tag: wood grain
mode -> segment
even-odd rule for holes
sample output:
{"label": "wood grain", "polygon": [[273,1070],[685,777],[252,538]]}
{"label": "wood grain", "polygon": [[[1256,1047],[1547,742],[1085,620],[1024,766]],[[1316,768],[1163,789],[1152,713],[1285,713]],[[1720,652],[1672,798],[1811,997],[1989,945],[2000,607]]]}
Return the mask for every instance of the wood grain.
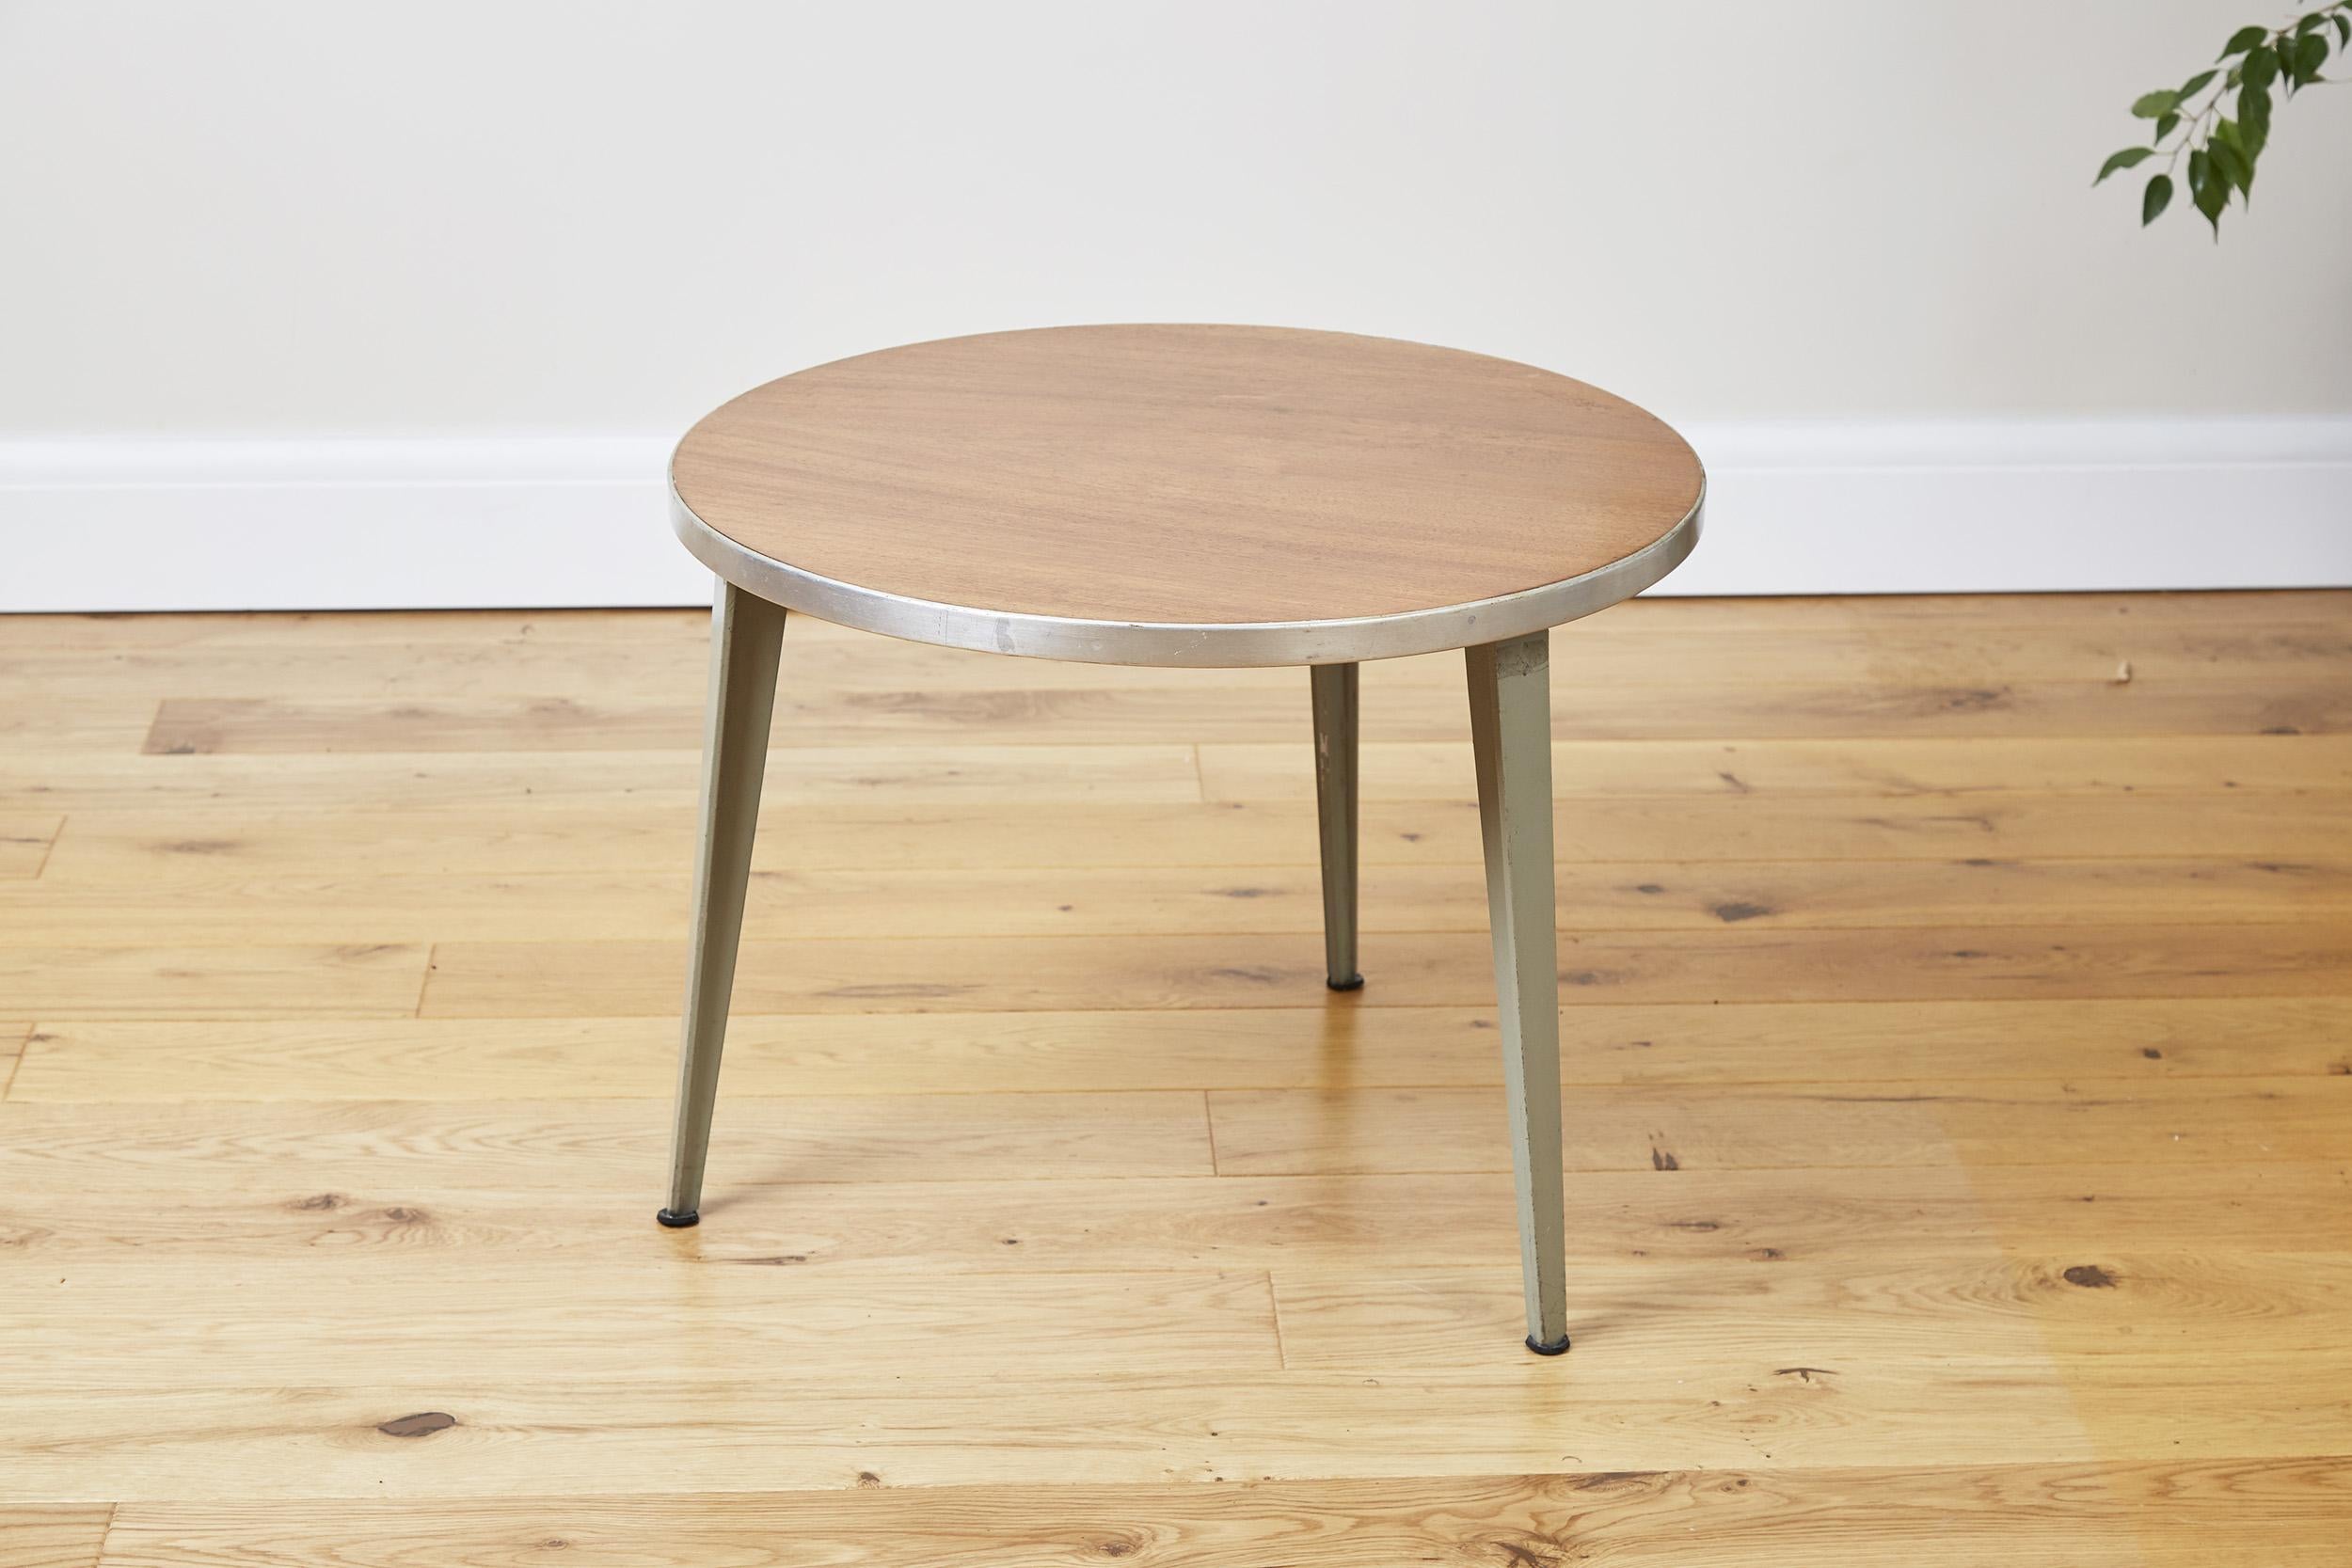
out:
{"label": "wood grain", "polygon": [[152,722],[156,705],[145,697],[118,691],[103,699],[57,699],[37,691],[17,690],[0,714],[0,747],[29,755],[51,750],[121,750]]}
{"label": "wood grain", "polygon": [[[1554,736],[1593,740],[1837,739],[1871,736],[1926,738],[2135,736],[2342,737],[2352,725],[2352,699],[2341,672],[2236,689],[2205,683],[2047,683],[1993,688],[1928,686],[1856,689],[1845,683],[1774,688],[1768,704],[1740,687],[1677,691],[1667,701],[1651,689],[1615,688],[1571,693],[1555,705]],[[150,754],[386,752],[688,749],[699,736],[692,710],[680,704],[501,698],[397,702],[324,698],[173,698],[158,707],[142,747]],[[903,745],[930,733],[1003,744],[1066,744],[1082,737],[1142,746],[1180,733],[1212,744],[1295,742],[1295,715],[1258,685],[1235,686],[1206,676],[1180,686],[845,691],[780,687],[771,743],[788,749],[819,736],[828,744]],[[1463,743],[1469,729],[1458,690],[1417,684],[1369,694],[1367,721],[1393,739]]]}
{"label": "wood grain", "polygon": [[[1679,1356],[1696,1366],[1735,1349],[1719,1338],[1728,1318],[1753,1332],[1764,1322],[1789,1351],[1834,1338],[1849,1366],[1812,1372],[1825,1379],[1851,1375],[1852,1364],[1947,1350],[1956,1361],[2020,1328],[2074,1335],[2085,1357],[2134,1356],[2167,1350],[2185,1356],[2214,1357],[2294,1352],[2324,1357],[2352,1326],[2352,1309],[2343,1294],[2352,1259],[2252,1255],[2139,1255],[2102,1247],[2088,1259],[2081,1252],[1954,1264],[1947,1259],[1905,1256],[1879,1271],[1847,1259],[1830,1266],[1787,1259],[1584,1264],[1579,1283],[1594,1305],[1577,1349],[1610,1349],[1626,1356]],[[1365,1370],[1456,1366],[1510,1324],[1523,1308],[1508,1279],[1490,1271],[1277,1269],[1272,1275],[1287,1367]],[[1740,1313],[1709,1311],[1706,1303],[1740,1302]]]}
{"label": "wood grain", "polygon": [[[2352,1074],[2352,998],[2260,996],[2231,998],[1589,1005],[1564,1010],[1563,1073],[1570,1084],[1688,1084],[2047,1080],[2055,1059],[2072,1081]],[[1319,1087],[1342,1073],[1351,1088],[1501,1085],[1491,1007],[1288,1007],[1135,1012],[901,1012],[739,1017],[730,1031],[726,1067],[729,1097]],[[106,1019],[52,1021],[27,1049],[10,1097],[27,1102],[629,1098],[659,1094],[670,1032],[661,1021],[618,1018],[167,1022]]]}
{"label": "wood grain", "polygon": [[62,821],[60,817],[0,816],[0,880],[34,878],[40,872]]}
{"label": "wood grain", "polygon": [[932,603],[1086,620],[1225,625],[1375,616],[1483,600],[1584,575],[1655,543],[1697,505],[1704,479],[1689,446],[1652,416],[1598,389],[1525,365],[1392,340],[1235,325],[1115,325],[1005,333],[915,344],[837,361],[768,383],[709,414],[684,437],[671,464],[676,495],[706,524],[760,554],[838,582]]}
{"label": "wood grain", "polygon": [[[305,1166],[317,1154],[303,1145],[245,1167],[241,1180],[193,1186],[161,1207],[146,1185],[84,1153],[57,1154],[55,1172],[91,1179],[74,1195],[19,1186],[0,1196],[0,1232],[22,1259],[66,1269],[145,1259],[199,1272],[233,1260],[365,1257],[389,1279],[407,1262],[477,1259],[486,1272],[528,1260],[548,1279],[575,1268],[689,1261],[764,1269],[841,1264],[917,1275],[943,1269],[1041,1271],[1454,1268],[1510,1282],[1494,1265],[1516,1241],[1505,1172],[1252,1176],[1200,1175],[1104,1175],[1082,1159],[1053,1166],[1053,1179],[1007,1175],[1021,1145],[1008,1137],[987,1157],[966,1137],[935,1164],[868,1157],[839,1179],[793,1160],[769,1160],[757,1119],[742,1148],[763,1162],[725,1194],[725,1221],[683,1239],[660,1235],[642,1217],[645,1163],[580,1158],[490,1161],[388,1152]],[[1934,1164],[1878,1166],[1581,1171],[1567,1191],[1571,1266],[1648,1258],[1740,1263],[1796,1259],[1851,1269],[2069,1253],[2082,1264],[2122,1251],[2329,1257],[2352,1248],[2352,1175],[2338,1162],[1963,1165],[1950,1158]],[[42,1115],[25,1119],[47,1135],[93,1123]]]}
{"label": "wood grain", "polygon": [[[2237,859],[2284,870],[2352,858],[2352,791],[2290,796],[2223,793],[2182,796],[1810,799],[1766,797],[1597,799],[1562,802],[1554,819],[1562,861],[1931,861],[2163,858]],[[343,814],[332,821],[232,808],[78,814],[60,833],[40,879],[48,888],[239,886],[263,878],[477,877],[676,872],[691,830],[691,803],[637,803]],[[1048,872],[1137,867],[1311,866],[1316,850],[1311,800],[1159,806],[931,804],[885,808],[869,798],[861,803],[769,810],[755,855],[755,874],[1007,869]],[[1369,876],[1389,865],[1477,866],[1479,851],[1473,803],[1434,800],[1365,803],[1361,854]]]}
{"label": "wood grain", "polygon": [[[1263,1272],[955,1273],[919,1283],[903,1273],[786,1267],[682,1269],[673,1260],[600,1269],[530,1307],[548,1281],[537,1268],[501,1269],[481,1256],[411,1262],[397,1315],[378,1296],[381,1270],[345,1252],[262,1262],[222,1260],[199,1281],[175,1263],[84,1264],[48,1290],[0,1305],[0,1330],[21,1344],[52,1341],[94,1320],[111,1324],[117,1338],[71,1360],[42,1360],[11,1371],[15,1389],[65,1395],[92,1385],[170,1390],[245,1383],[329,1384],[371,1359],[415,1384],[451,1386],[583,1379],[618,1385],[711,1378],[745,1362],[842,1389],[884,1386],[906,1376],[908,1344],[954,1343],[956,1378],[1086,1376],[1100,1369],[1110,1340],[1124,1342],[1121,1370],[1136,1376],[1224,1376],[1281,1366],[1268,1277]],[[681,1315],[697,1324],[691,1335],[676,1331]]]}
{"label": "wood grain", "polygon": [[114,1511],[105,1505],[17,1505],[0,1499],[0,1568],[95,1568]]}
{"label": "wood grain", "polygon": [[[951,1336],[959,1348],[951,1378],[1047,1380],[1093,1374],[1124,1345],[1123,1375],[1220,1377],[1260,1367],[1451,1375],[1513,1321],[1511,1279],[1493,1269],[1047,1271],[822,1264],[685,1268],[669,1259],[600,1268],[534,1311],[518,1310],[544,1284],[543,1271],[476,1255],[412,1258],[405,1310],[390,1322],[373,1296],[374,1261],[344,1251],[303,1258],[221,1260],[199,1281],[174,1259],[79,1264],[60,1286],[0,1308],[0,1325],[29,1340],[69,1333],[76,1321],[104,1320],[121,1333],[74,1364],[31,1365],[13,1381],[21,1390],[63,1393],[92,1384],[197,1390],[246,1381],[329,1382],[353,1359],[373,1354],[412,1381],[452,1386],[582,1378],[615,1386],[707,1378],[747,1359],[834,1399],[903,1377],[905,1342]],[[1979,1258],[1917,1247],[1889,1258],[1584,1259],[1578,1277],[1588,1305],[1581,1346],[1623,1365],[1674,1358],[1687,1376],[1753,1368],[1805,1365],[1820,1382],[1940,1358],[1947,1368],[2006,1364],[2039,1353],[2042,1327],[2081,1336],[2091,1360],[2188,1354],[2224,1359],[2329,1354],[2352,1323],[2345,1261],[2301,1255],[2153,1256],[2106,1247],[2043,1257]],[[686,1337],[665,1328],[689,1311],[708,1332]],[[291,1316],[306,1326],[291,1344],[282,1326]]]}
{"label": "wood grain", "polygon": [[[119,1336],[73,1363],[31,1365],[12,1381],[20,1391],[65,1394],[90,1385],[195,1391],[248,1382],[326,1383],[371,1354],[416,1384],[459,1386],[582,1378],[618,1388],[709,1378],[748,1360],[826,1400],[844,1399],[903,1378],[905,1342],[952,1336],[959,1350],[948,1381],[1016,1378],[1028,1386],[1098,1374],[1116,1353],[1124,1377],[1220,1379],[1260,1368],[1454,1377],[1513,1319],[1509,1276],[1489,1269],[1054,1272],[824,1264],[691,1268],[668,1260],[606,1267],[529,1311],[545,1272],[476,1255],[411,1258],[406,1307],[390,1321],[374,1296],[375,1262],[346,1251],[298,1259],[221,1259],[199,1281],[176,1259],[79,1264],[59,1286],[0,1308],[0,1325],[29,1340],[67,1334],[77,1321],[106,1321]],[[1674,1360],[1686,1377],[1753,1371],[1829,1385],[1938,1360],[1948,1370],[2007,1366],[2040,1354],[2042,1325],[2081,1337],[2090,1362],[2191,1354],[2222,1361],[2329,1354],[2347,1328],[2346,1265],[2304,1255],[2203,1258],[2107,1249],[2035,1258],[1979,1258],[1915,1247],[1888,1259],[1612,1259],[1581,1261],[1578,1278],[1588,1304],[1581,1347],[1622,1366]],[[666,1327],[689,1311],[708,1332],[683,1336]],[[288,1343],[290,1317],[306,1330]]]}
{"label": "wood grain", "polygon": [[[2352,1137],[2352,1078],[2300,1080],[2293,1091],[2261,1079],[2087,1085],[1756,1085],[1694,1098],[1665,1089],[1587,1085],[1566,1093],[1568,1168],[1651,1166],[1661,1171],[1797,1164],[1835,1166],[1930,1164],[1957,1157],[1975,1166],[2033,1161],[2062,1146],[2078,1161],[2085,1144],[2118,1161],[2227,1164],[2326,1159]],[[1508,1150],[1494,1148],[1492,1095],[1455,1087],[1363,1090],[1217,1090],[1209,1095],[1219,1172],[1246,1175],[1328,1172],[1500,1170],[1507,1166]]]}
{"label": "wood grain", "polygon": [[[1875,862],[1563,863],[1558,871],[1560,921],[1570,929],[1679,930],[1970,926],[2340,922],[2352,915],[2352,856],[2283,862],[2224,858],[1922,861],[1893,867]],[[110,945],[176,940],[195,919],[243,942],[619,940],[671,932],[689,904],[686,871],[360,874],[325,879],[286,874],[207,879],[185,861],[157,854],[172,869],[170,904],[85,877],[77,865],[38,886],[0,887],[0,942]],[[1303,933],[1321,929],[1320,882],[1311,866],[783,869],[757,872],[749,887],[743,934],[751,941],[1178,933]],[[1378,863],[1362,871],[1363,931],[1484,933],[1486,918],[1483,885],[1473,865]]]}
{"label": "wood grain", "polygon": [[14,1006],[45,1018],[99,1016],[179,1018],[341,1016],[402,1016],[414,1012],[426,974],[427,950],[411,943],[235,946],[0,946],[0,990]]}
{"label": "wood grain", "polygon": [[[2051,681],[2196,683],[2252,689],[2266,681],[2316,675],[2352,661],[2352,636],[2341,621],[2285,613],[2261,626],[2190,623],[2088,626],[2054,605],[2038,619],[1951,626],[1915,626],[1898,639],[1868,626],[1736,626],[1661,621],[1638,607],[1613,609],[1579,623],[1553,674],[1554,689],[1572,700],[1586,689],[1852,685],[1976,688]],[[628,620],[586,611],[578,622],[562,616],[525,634],[499,635],[486,614],[470,641],[415,636],[389,666],[379,642],[352,638],[331,621],[307,631],[306,658],[290,664],[258,641],[210,644],[198,663],[172,647],[0,646],[0,678],[57,697],[119,694],[132,681],[183,697],[342,696],[690,700],[707,678],[707,616],[639,612]],[[1052,689],[1194,685],[1210,678],[1198,670],[1046,662],[1024,665],[1013,681],[996,655],[899,641],[802,618],[787,629],[786,683],[840,690]],[[1448,652],[1379,661],[1365,670],[1366,688],[1376,695],[1393,686],[1459,687],[1460,657]],[[1299,673],[1275,668],[1218,671],[1216,684],[1294,695]]]}
{"label": "wood grain", "polygon": [[[433,1560],[511,1561],[559,1549],[581,1568],[785,1561],[779,1543],[804,1560],[1018,1568],[1043,1561],[1119,1560],[1144,1568],[1274,1560],[1302,1568],[1410,1562],[1454,1568],[1583,1560],[1703,1568],[1777,1568],[1791,1561],[1869,1568],[1894,1550],[1925,1568],[1972,1568],[1990,1560],[2039,1568],[2165,1568],[2191,1563],[2312,1568],[2333,1562],[2352,1464],[2323,1459],[1650,1472],[1218,1482],[931,1489],[882,1485],[804,1493],[485,1499],[430,1509],[361,1499],[338,1506],[338,1561],[355,1568],[405,1568]],[[278,1563],[308,1552],[315,1522],[301,1505],[166,1502],[125,1507],[110,1538],[107,1562],[128,1568]]]}
{"label": "wood grain", "polygon": [[32,1032],[32,1024],[0,1022],[0,1101],[5,1101],[12,1089],[15,1077],[22,1067],[23,1057]]}
{"label": "wood grain", "polygon": [[1304,681],[1295,673],[1087,669],[921,648],[796,620],[703,1226],[658,1228],[707,614],[604,611],[1,619],[0,749],[0,1337],[40,1349],[0,1379],[0,1565],[121,1563],[802,1562],[1778,1563],[2338,1568],[2345,1507],[2352,1120],[2352,735],[2245,732],[2336,725],[2352,666],[2352,593],[1627,603],[1557,639],[1569,1235],[1574,1353],[1557,1363],[1515,1354],[1516,1255],[1457,657],[1365,670],[1365,993],[1322,990]]}
{"label": "wood grain", "polygon": [[[1564,931],[1559,943],[1562,980],[1571,1004],[2215,996],[2327,996],[2343,990],[2352,971],[2352,923],[2290,925],[1913,927],[1814,930]],[[1296,1006],[1318,982],[1321,939],[1280,933],[1218,936],[865,939],[742,943],[734,1001],[739,1014]],[[437,945],[421,1016],[497,1018],[579,1014],[665,1016],[675,1008],[682,942],[453,942]],[[1356,1006],[1480,1006],[1492,986],[1484,937],[1436,932],[1364,942],[1363,963],[1370,981]]]}
{"label": "wood grain", "polygon": [[[1889,1443],[1933,1444],[1950,1465],[2228,1461],[2324,1457],[2352,1408],[2352,1384],[2298,1357],[2229,1357],[2193,1380],[2170,1354],[2089,1361],[2061,1386],[2049,1357],[1950,1365],[1895,1362],[1843,1380],[1802,1376],[1761,1363],[1684,1378],[1592,1356],[1568,1382],[1521,1361],[1440,1376],[1296,1370],[1164,1379],[1118,1373],[1035,1380],[1018,1387],[939,1371],[917,1382],[839,1390],[753,1364],[691,1383],[504,1382],[460,1389],[388,1371],[354,1370],[333,1385],[166,1390],[91,1386],[66,1394],[0,1388],[0,1425],[13,1434],[12,1474],[24,1487],[140,1501],[190,1497],[448,1498],[624,1492],[651,1475],[678,1474],[680,1491],[852,1488],[867,1474],[885,1486],[1317,1479],[1342,1465],[1359,1478],[1638,1469],[1853,1466],[1883,1462]],[[2091,1449],[2074,1398],[2098,1398],[2133,1421],[2136,1441]]]}
{"label": "wood grain", "polygon": [[[129,752],[72,753],[39,766],[0,753],[0,802],[30,808],[63,795],[108,816],[143,810],[183,820],[190,815],[287,814],[329,796],[358,813],[505,814],[590,805],[611,811],[691,811],[699,762],[692,751],[597,751],[586,752],[243,753],[159,757]],[[978,746],[946,752],[925,747],[802,747],[772,752],[763,799],[772,815],[816,804],[867,800],[884,782],[907,804],[1198,800],[1194,749],[1188,746]]]}
{"label": "wood grain", "polygon": [[[155,1167],[184,1162],[183,1190],[235,1189],[266,1180],[289,1183],[281,1201],[334,1213],[346,1205],[335,1193],[390,1179],[416,1180],[429,1164],[436,1187],[540,1193],[577,1181],[627,1182],[660,1165],[667,1133],[634,1101],[438,1103],[344,1102],[330,1105],[153,1103],[8,1107],[10,1138],[0,1166],[31,1179],[71,1177],[86,1192],[153,1182]],[[741,1181],[931,1180],[1210,1174],[1213,1158],[1200,1093],[850,1097],[750,1100],[730,1110],[714,1136],[737,1149]],[[707,1212],[715,1212],[729,1199],[716,1194]]]}
{"label": "wood grain", "polygon": [[[1746,797],[1797,793],[1881,797],[1962,793],[2006,798],[2082,792],[2324,790],[2352,783],[2352,738],[2338,736],[2127,736],[2106,744],[2063,737],[1872,739],[1612,740],[1572,736],[1554,742],[1554,768],[1565,797],[1659,796]],[[207,800],[246,805],[279,778],[343,795],[415,781],[396,809],[476,807],[499,800],[636,796],[656,789],[691,799],[697,765],[691,739],[675,747],[616,749],[615,735],[572,736],[600,743],[554,752],[400,750],[407,736],[381,735],[382,746],[306,753],[258,744],[250,750],[166,758],[91,753],[68,756],[47,772],[6,774],[24,797],[64,789],[93,805],[133,806],[154,798],[180,809]],[[1040,745],[961,744],[948,752],[903,740],[813,744],[808,730],[771,750],[768,800],[803,805],[850,800],[884,783],[916,804],[961,799],[1012,804],[1023,799],[1194,800],[1192,789],[1167,793],[1170,769],[1184,774],[1197,752],[1208,799],[1220,801],[1311,799],[1311,768],[1303,792],[1295,739],[1173,747],[1153,740]],[[1381,739],[1384,723],[1362,745],[1366,792],[1374,799],[1428,801],[1458,799],[1462,759],[1453,742]],[[1227,711],[1263,710],[1252,726],[1276,732],[1295,693],[1253,693]],[[375,709],[357,716],[373,726]]]}
{"label": "wood grain", "polygon": [[[1872,797],[1939,796],[2008,803],[2018,799],[2090,792],[2107,798],[2150,792],[2319,791],[2352,784],[2352,742],[2342,736],[2132,736],[2096,743],[2071,736],[1892,739],[1607,740],[1573,733],[1554,741],[1555,785],[1564,800],[1591,803],[1597,796],[1692,796],[1753,800],[1793,793]],[[1375,720],[1361,748],[1362,791],[1369,800],[1459,800],[1464,774],[1458,747],[1381,737],[1387,726]],[[1311,800],[1311,768],[1302,777],[1294,748],[1279,743],[1208,743],[1199,747],[1206,798],[1217,801]]]}

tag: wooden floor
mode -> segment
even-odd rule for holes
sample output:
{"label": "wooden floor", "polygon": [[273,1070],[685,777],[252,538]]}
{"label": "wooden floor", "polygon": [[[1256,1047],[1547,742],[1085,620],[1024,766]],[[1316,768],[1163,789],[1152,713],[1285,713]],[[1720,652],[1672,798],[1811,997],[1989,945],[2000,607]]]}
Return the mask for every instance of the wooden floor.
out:
{"label": "wooden floor", "polygon": [[1526,1354],[1459,658],[1366,669],[1363,992],[1321,986],[1307,685],[1300,672],[1133,672],[949,654],[794,622],[703,1227],[659,1229],[707,617],[675,612],[0,619],[0,1566],[211,1564],[1467,1565],[2343,1566],[2352,1536],[2352,594],[1853,600],[1638,601],[1555,638],[1573,1354]]}

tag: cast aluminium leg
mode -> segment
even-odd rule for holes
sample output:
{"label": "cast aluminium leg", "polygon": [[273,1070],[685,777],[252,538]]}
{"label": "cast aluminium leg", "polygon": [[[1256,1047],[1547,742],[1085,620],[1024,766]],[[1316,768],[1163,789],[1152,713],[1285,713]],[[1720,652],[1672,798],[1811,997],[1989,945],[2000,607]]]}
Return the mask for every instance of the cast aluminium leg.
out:
{"label": "cast aluminium leg", "polygon": [[1351,663],[1311,666],[1327,984],[1334,990],[1354,990],[1364,984],[1357,960],[1358,808],[1357,763],[1358,750],[1359,666]]}
{"label": "cast aluminium leg", "polygon": [[714,607],[711,681],[707,720],[703,784],[669,1201],[657,1218],[673,1228],[696,1224],[723,1038],[726,1025],[777,677],[785,610],[723,582]]}
{"label": "cast aluminium leg", "polygon": [[1466,650],[1470,707],[1517,1192],[1530,1349],[1545,1355],[1565,1352],[1565,1233],[1548,654],[1548,631]]}

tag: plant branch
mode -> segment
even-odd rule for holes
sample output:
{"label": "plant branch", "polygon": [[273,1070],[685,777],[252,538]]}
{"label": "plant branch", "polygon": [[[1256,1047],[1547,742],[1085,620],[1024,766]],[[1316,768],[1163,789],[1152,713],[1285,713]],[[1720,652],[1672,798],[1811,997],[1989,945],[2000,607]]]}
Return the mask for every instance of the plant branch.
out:
{"label": "plant branch", "polygon": [[[2249,202],[2259,156],[2268,143],[2275,85],[2290,98],[2307,87],[2339,85],[2352,78],[2325,76],[2321,71],[2332,51],[2352,55],[2352,0],[2333,0],[2278,27],[2248,26],[2233,32],[2214,65],[2196,73],[2180,87],[2145,93],[2131,105],[2134,116],[2155,122],[2150,142],[2113,153],[2102,166],[2094,183],[2156,156],[2165,159],[2162,171],[2151,176],[2142,193],[2142,223],[2151,223],[2169,207],[2184,159],[2191,201],[2210,222],[2217,238],[2221,214],[2233,198]],[[2227,113],[2234,94],[2235,117]]]}

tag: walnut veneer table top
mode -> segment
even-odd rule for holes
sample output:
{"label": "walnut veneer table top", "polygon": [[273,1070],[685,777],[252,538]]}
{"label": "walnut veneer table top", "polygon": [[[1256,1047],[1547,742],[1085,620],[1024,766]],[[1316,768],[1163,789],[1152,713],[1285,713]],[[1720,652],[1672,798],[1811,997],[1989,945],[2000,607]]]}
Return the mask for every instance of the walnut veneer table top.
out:
{"label": "walnut veneer table top", "polygon": [[1687,555],[1696,537],[1705,476],[1690,446],[1653,415],[1593,387],[1517,362],[1398,341],[1303,330],[1224,325],[1108,325],[1039,329],[915,343],[822,365],[747,391],[697,423],[677,448],[671,469],[679,535],[722,578],[788,609],[923,641],[1102,662],[1216,666],[1339,662],[1502,641],[1588,613],[1650,586]]}

